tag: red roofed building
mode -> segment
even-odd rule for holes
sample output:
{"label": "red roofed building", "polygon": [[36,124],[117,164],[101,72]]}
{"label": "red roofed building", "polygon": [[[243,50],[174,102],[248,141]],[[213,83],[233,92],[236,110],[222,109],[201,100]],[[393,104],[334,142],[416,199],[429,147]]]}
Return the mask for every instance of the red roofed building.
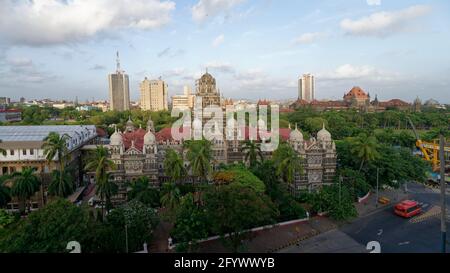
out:
{"label": "red roofed building", "polygon": [[[146,130],[141,128],[135,129],[131,119],[127,122],[125,132],[116,131],[111,135],[109,144],[110,158],[118,168],[110,172],[112,178],[119,185],[119,192],[113,199],[114,204],[119,204],[127,200],[128,183],[142,176],[147,176],[154,187],[159,187],[169,179],[166,175],[164,169],[165,156],[168,149],[172,149],[183,157],[185,166],[188,170],[189,162],[185,157],[184,141],[197,133],[186,126],[179,130],[180,136],[175,138],[172,134],[172,128],[165,128],[156,133],[152,121],[148,121]],[[288,142],[306,161],[304,168],[307,173],[298,176],[292,186],[293,193],[306,189],[312,190],[330,182],[335,173],[336,165],[336,155],[335,146],[330,133],[324,129],[317,133],[317,139],[304,140],[302,135],[297,129],[293,130],[289,128],[280,128],[278,134],[280,142]],[[212,170],[217,170],[220,164],[246,163],[245,154],[243,147],[244,140],[253,140],[260,143],[269,141],[274,133],[265,131],[266,126],[263,120],[258,120],[258,128],[245,127],[242,131],[235,127],[237,121],[231,118],[225,125],[223,133],[224,140],[221,133],[211,140],[213,159],[211,163]],[[189,175],[183,178],[183,183],[197,183],[199,178]],[[268,159],[272,157],[272,151],[263,151],[263,156]]]}
{"label": "red roofed building", "polygon": [[22,119],[22,113],[20,110],[12,109],[3,109],[5,110],[0,110],[0,122],[20,122]]}
{"label": "red roofed building", "polygon": [[353,87],[348,93],[344,95],[344,101],[352,107],[364,107],[369,105],[370,99],[370,95],[365,92],[362,88],[358,87]]}

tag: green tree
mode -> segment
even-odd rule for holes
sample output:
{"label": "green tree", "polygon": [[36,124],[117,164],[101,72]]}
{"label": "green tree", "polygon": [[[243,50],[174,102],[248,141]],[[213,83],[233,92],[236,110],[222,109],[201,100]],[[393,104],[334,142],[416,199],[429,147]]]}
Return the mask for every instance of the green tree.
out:
{"label": "green tree", "polygon": [[143,176],[130,183],[131,190],[127,193],[128,201],[136,200],[148,206],[155,208],[160,206],[160,200],[159,191],[155,189],[151,188],[149,178],[145,176]]}
{"label": "green tree", "polygon": [[111,211],[106,218],[105,222],[100,227],[99,232],[96,236],[94,245],[99,246],[94,252],[106,253],[127,253],[127,240],[128,242],[128,252],[131,253],[142,250],[144,243],[150,244],[153,234],[153,232],[158,223],[158,219],[155,210],[136,200],[130,202]]}
{"label": "green tree", "polygon": [[12,215],[6,212],[5,210],[1,209],[0,210],[0,231],[5,228],[9,225],[13,223],[14,223],[15,219],[16,218]]}
{"label": "green tree", "polygon": [[[44,140],[44,144],[41,146],[44,150],[44,154],[48,163],[52,162],[56,157],[59,163],[59,175],[54,175],[53,173],[53,178],[51,184],[52,189],[51,194],[60,196],[65,197],[73,192],[75,188],[74,181],[70,178],[68,178],[68,175],[65,170],[66,161],[69,155],[67,146],[67,142],[69,138],[68,134],[60,135],[55,132],[51,132]],[[56,177],[58,180],[54,181]]]}
{"label": "green tree", "polygon": [[186,175],[186,169],[185,169],[183,160],[179,154],[174,150],[173,149],[169,149],[166,151],[166,155],[164,161],[164,169],[165,173],[171,180],[171,182],[176,183],[182,178]]}
{"label": "green tree", "polygon": [[67,252],[66,247],[68,242],[73,241],[77,241],[83,246],[88,246],[88,235],[93,232],[89,227],[89,216],[87,210],[76,206],[65,200],[61,199],[57,199],[38,211],[32,213],[26,218],[22,219],[19,223],[10,225],[7,235],[0,243],[0,249],[9,253],[62,253]]}
{"label": "green tree", "polygon": [[181,196],[180,190],[175,183],[171,182],[164,184],[162,190],[161,203],[163,207],[169,210],[169,213],[174,212],[178,205],[179,205]]}
{"label": "green tree", "polygon": [[182,197],[179,209],[177,210],[175,223],[171,235],[177,245],[177,252],[192,252],[196,250],[198,246],[198,241],[208,237],[210,231],[206,213],[203,207],[200,207],[195,204],[193,194],[190,193],[183,197]]}
{"label": "green tree", "polygon": [[217,234],[221,236],[225,245],[230,247],[233,252],[238,252],[242,246],[247,230],[262,225],[274,223],[277,218],[279,213],[275,206],[267,196],[256,192],[252,189],[248,187],[230,185],[219,187],[213,187],[206,191],[204,199],[208,222],[211,226],[213,233]]}
{"label": "green tree", "polygon": [[73,181],[73,178],[70,173],[66,170],[63,171],[65,172],[56,171],[56,170],[52,172],[52,179],[48,187],[48,193],[53,196],[56,196],[64,198],[68,196],[73,193],[75,189],[75,185]]}
{"label": "green tree", "polygon": [[224,184],[235,185],[252,188],[254,190],[259,193],[264,193],[266,189],[264,183],[244,166],[240,165],[232,165],[224,170],[218,171],[214,176],[215,181],[219,184]]}
{"label": "green tree", "polygon": [[286,143],[281,143],[273,155],[273,160],[276,166],[278,176],[282,178],[285,182],[289,184],[293,183],[295,179],[295,175],[302,172],[302,158],[294,151],[290,145]]}
{"label": "green tree", "polygon": [[351,151],[360,161],[360,166],[359,170],[361,171],[364,165],[364,163],[372,161],[378,158],[379,154],[377,150],[378,144],[375,136],[368,136],[364,133],[351,140],[352,148],[351,146]]}
{"label": "green tree", "polygon": [[40,182],[38,177],[34,174],[34,169],[30,168],[24,168],[21,172],[17,172],[12,175],[11,195],[18,198],[19,202],[19,210],[23,215],[27,206],[29,212],[31,208],[29,203],[27,203],[34,194],[39,190],[40,186]]}
{"label": "green tree", "polygon": [[245,161],[250,163],[249,164],[252,169],[258,162],[263,161],[263,157],[261,149],[261,145],[253,141],[245,141],[242,147],[242,149],[245,155]]}
{"label": "green tree", "polygon": [[10,178],[10,176],[4,175],[2,176],[0,176],[0,208],[4,207],[8,204],[11,199],[10,188],[5,185],[6,183]]}
{"label": "green tree", "polygon": [[187,154],[187,158],[190,164],[190,167],[193,175],[203,179],[205,182],[208,176],[211,172],[211,168],[212,154],[211,142],[204,140],[196,140],[194,141],[189,141],[185,142],[185,147],[188,151]]}
{"label": "green tree", "polygon": [[109,159],[108,154],[108,150],[103,146],[97,146],[96,150],[91,153],[86,163],[85,170],[90,171],[95,171],[96,187],[96,191],[99,196],[103,202],[102,211],[103,216],[103,208],[106,206],[107,211],[109,211],[111,204],[110,200],[112,196],[116,194],[118,190],[118,186],[111,180],[108,171],[114,169],[115,165],[113,161]]}

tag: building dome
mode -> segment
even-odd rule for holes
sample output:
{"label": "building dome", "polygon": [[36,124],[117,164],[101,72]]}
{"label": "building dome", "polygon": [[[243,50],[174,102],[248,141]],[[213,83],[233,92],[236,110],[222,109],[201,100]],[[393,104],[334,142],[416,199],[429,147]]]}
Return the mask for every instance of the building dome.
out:
{"label": "building dome", "polygon": [[110,139],[110,145],[116,146],[120,146],[123,145],[123,139],[121,134],[116,130],[111,136]]}
{"label": "building dome", "polygon": [[144,145],[152,145],[156,142],[156,138],[152,131],[148,130],[146,134],[144,136]]}
{"label": "building dome", "polygon": [[292,141],[296,141],[298,142],[303,141],[303,135],[298,129],[297,124],[295,130],[291,131],[289,138]]}
{"label": "building dome", "polygon": [[331,133],[325,129],[325,124],[323,124],[323,129],[318,132],[317,136],[317,140],[320,141],[327,142],[332,142]]}

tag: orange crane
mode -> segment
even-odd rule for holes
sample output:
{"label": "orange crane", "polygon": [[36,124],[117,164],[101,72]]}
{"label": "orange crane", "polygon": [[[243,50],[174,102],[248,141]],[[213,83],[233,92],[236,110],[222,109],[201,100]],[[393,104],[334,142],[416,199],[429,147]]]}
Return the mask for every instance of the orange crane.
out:
{"label": "orange crane", "polygon": [[[431,162],[433,167],[433,171],[435,171],[439,169],[440,160],[439,159],[439,154],[440,148],[439,141],[435,139],[432,143],[423,141],[421,139],[411,119],[408,116],[408,120],[412,128],[416,138],[416,144],[417,148],[421,151],[426,161]],[[445,151],[446,153],[450,153],[450,146],[445,146]]]}

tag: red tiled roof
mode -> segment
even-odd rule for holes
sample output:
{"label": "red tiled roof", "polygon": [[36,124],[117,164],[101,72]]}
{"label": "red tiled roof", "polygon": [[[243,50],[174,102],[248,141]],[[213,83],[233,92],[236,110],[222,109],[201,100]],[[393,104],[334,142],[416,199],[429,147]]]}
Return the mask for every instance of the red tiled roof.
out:
{"label": "red tiled roof", "polygon": [[1,110],[0,108],[0,112],[3,113],[20,113],[23,111],[16,109],[5,109]]}
{"label": "red tiled roof", "polygon": [[145,130],[140,128],[132,132],[129,132],[125,133],[122,135],[124,144],[126,149],[128,149],[131,147],[133,140],[134,142],[134,144],[137,149],[142,150],[143,146],[143,139],[146,133],[146,131]]}
{"label": "red tiled roof", "polygon": [[393,99],[386,102],[380,102],[380,105],[386,107],[398,107],[405,106],[403,107],[410,106],[410,104],[399,99]]}
{"label": "red tiled roof", "polygon": [[105,137],[107,136],[107,132],[102,128],[98,127],[96,127],[96,131],[98,136],[101,137]]}
{"label": "red tiled roof", "polygon": [[349,98],[355,97],[356,98],[368,98],[368,96],[364,91],[362,88],[358,87],[353,87],[344,97],[344,99]]}
{"label": "red tiled roof", "polygon": [[[156,138],[158,142],[164,142],[168,140],[170,141],[173,140],[171,133],[171,128],[164,128],[156,134]],[[280,133],[280,138],[285,141],[287,141],[288,140],[290,135],[291,129],[285,128],[281,128],[279,129]],[[245,127],[245,139],[249,139],[250,133],[250,129],[249,127]],[[184,132],[184,130],[188,130],[185,132],[189,132],[190,128],[185,127],[181,131],[180,129],[180,133]],[[258,135],[258,139],[260,139],[259,133]]]}

